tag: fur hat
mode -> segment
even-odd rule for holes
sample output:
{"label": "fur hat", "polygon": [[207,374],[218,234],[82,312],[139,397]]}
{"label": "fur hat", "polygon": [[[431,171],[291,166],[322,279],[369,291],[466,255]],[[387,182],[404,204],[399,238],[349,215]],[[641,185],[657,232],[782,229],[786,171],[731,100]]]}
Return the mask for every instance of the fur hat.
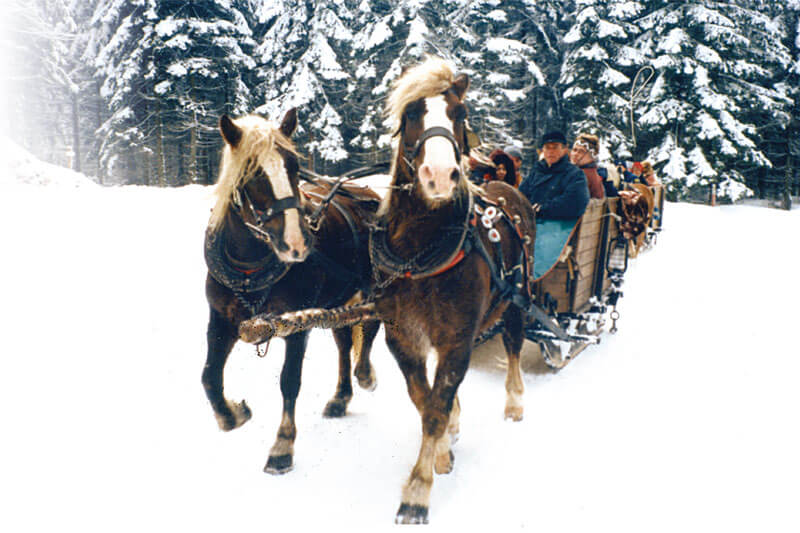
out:
{"label": "fur hat", "polygon": [[593,157],[593,158],[597,158],[599,153],[599,138],[595,135],[586,133],[582,133],[578,135],[575,144],[579,145],[585,148]]}
{"label": "fur hat", "polygon": [[559,130],[553,130],[544,134],[542,138],[542,146],[548,143],[560,143],[566,145],[567,141],[565,135]]}

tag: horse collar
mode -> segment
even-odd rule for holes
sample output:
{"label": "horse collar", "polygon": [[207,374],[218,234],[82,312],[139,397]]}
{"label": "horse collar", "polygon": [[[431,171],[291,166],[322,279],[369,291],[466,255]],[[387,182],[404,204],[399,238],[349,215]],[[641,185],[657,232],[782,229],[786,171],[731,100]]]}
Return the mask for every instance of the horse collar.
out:
{"label": "horse collar", "polygon": [[440,228],[438,237],[412,257],[406,259],[395,254],[389,249],[388,240],[388,229],[385,224],[371,226],[369,248],[375,280],[380,277],[380,272],[388,274],[386,281],[378,285],[385,286],[399,278],[416,280],[440,274],[452,268],[462,260],[467,254],[466,246],[467,236],[473,216],[474,196],[469,190],[467,206],[458,223]]}
{"label": "horse collar", "polygon": [[225,248],[225,240],[220,233],[208,229],[205,237],[204,250],[205,258],[209,273],[213,279],[234,292],[250,293],[266,289],[281,279],[288,271],[290,266],[282,262],[270,248],[265,258],[252,262],[241,262],[232,258]]}

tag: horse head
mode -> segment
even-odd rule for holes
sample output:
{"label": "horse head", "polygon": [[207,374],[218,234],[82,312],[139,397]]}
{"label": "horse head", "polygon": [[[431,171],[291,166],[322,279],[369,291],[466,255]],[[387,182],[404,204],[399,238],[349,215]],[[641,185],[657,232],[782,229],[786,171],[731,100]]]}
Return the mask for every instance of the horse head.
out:
{"label": "horse head", "polygon": [[219,124],[220,132],[225,142],[219,183],[217,191],[218,199],[211,221],[212,227],[221,223],[226,215],[236,216],[255,238],[269,245],[281,261],[288,263],[305,261],[311,249],[312,234],[302,212],[306,207],[306,200],[299,192],[297,154],[290,138],[297,125],[297,114],[294,108],[286,113],[280,126],[254,115],[233,119],[222,115]]}
{"label": "horse head", "polygon": [[466,187],[467,182],[462,164],[462,155],[468,153],[469,149],[466,139],[466,128],[467,108],[463,100],[469,85],[469,79],[465,74],[455,77],[449,66],[442,59],[432,58],[408,71],[396,81],[387,106],[387,113],[394,118],[397,128],[395,134],[399,136],[399,140],[395,165],[405,172],[396,172],[395,185],[401,185],[402,175],[409,180],[410,186],[431,207],[436,207],[453,199],[459,189]]}

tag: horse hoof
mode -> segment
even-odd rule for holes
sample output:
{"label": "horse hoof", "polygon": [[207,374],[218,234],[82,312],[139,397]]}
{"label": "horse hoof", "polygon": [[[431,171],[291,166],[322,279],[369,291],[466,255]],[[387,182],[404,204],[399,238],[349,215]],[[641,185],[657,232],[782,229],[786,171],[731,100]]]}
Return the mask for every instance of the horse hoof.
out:
{"label": "horse hoof", "polygon": [[231,416],[226,416],[218,414],[216,416],[220,429],[227,432],[237,428],[243,425],[252,418],[252,413],[249,407],[243,399],[243,402],[228,404],[231,412]]}
{"label": "horse hoof", "polygon": [[281,475],[290,472],[293,468],[293,459],[292,455],[283,455],[279,456],[270,456],[264,468],[264,472],[274,475]]}
{"label": "horse hoof", "polygon": [[520,422],[523,418],[523,407],[506,407],[505,412],[504,419],[510,419],[515,422]]}
{"label": "horse hoof", "polygon": [[426,506],[418,505],[413,505],[402,503],[396,515],[395,522],[397,524],[428,524],[428,509]]}
{"label": "horse hoof", "polygon": [[443,455],[439,456],[435,459],[435,463],[434,468],[436,473],[441,475],[451,473],[454,467],[454,462],[455,458],[454,454],[452,450],[449,450],[447,456]]}
{"label": "horse hoof", "polygon": [[370,369],[370,371],[368,374],[356,372],[355,376],[357,379],[358,383],[361,388],[371,392],[377,388],[377,379],[375,374],[374,369]]}
{"label": "horse hoof", "polygon": [[323,412],[323,417],[328,418],[340,418],[346,415],[346,411],[348,403],[348,400],[340,398],[332,398],[327,404]]}

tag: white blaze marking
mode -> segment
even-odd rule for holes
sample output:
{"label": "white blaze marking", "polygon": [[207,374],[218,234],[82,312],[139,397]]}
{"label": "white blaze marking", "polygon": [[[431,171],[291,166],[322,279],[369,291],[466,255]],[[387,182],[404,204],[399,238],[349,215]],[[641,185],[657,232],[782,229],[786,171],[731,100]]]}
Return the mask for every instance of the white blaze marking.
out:
{"label": "white blaze marking", "polygon": [[[452,144],[448,139],[440,136],[435,136],[426,141],[426,145],[425,156],[423,162],[434,166],[443,167],[451,167],[456,165],[456,161]],[[433,127],[442,127],[453,133],[452,121],[446,115],[447,103],[443,95],[425,99],[427,111],[423,119],[423,129],[427,130]],[[436,160],[431,159],[435,154]]]}
{"label": "white blaze marking", "polygon": [[[302,251],[304,247],[304,241],[300,225],[300,219],[298,210],[293,208],[283,212],[284,220],[284,241],[289,247],[298,251]],[[271,165],[272,169],[265,169],[273,191],[276,200],[292,197],[293,193],[289,179],[282,161],[277,164]]]}

